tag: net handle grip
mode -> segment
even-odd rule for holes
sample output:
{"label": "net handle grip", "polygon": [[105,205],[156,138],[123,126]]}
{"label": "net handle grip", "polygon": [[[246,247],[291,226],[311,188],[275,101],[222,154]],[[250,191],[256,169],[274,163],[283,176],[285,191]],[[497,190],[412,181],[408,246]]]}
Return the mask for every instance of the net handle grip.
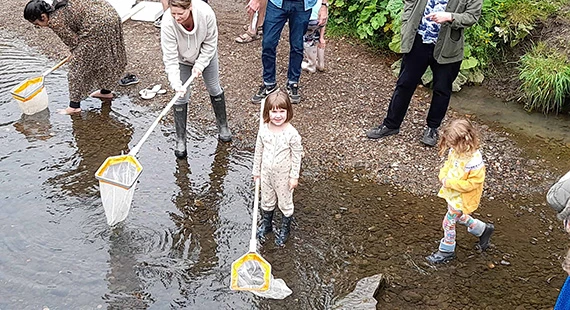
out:
{"label": "net handle grip", "polygon": [[256,252],[257,250],[256,228],[257,226],[256,224],[258,215],[259,201],[260,179],[259,177],[255,182],[254,208],[252,217],[253,219],[252,224],[251,237],[249,247],[249,252]]}
{"label": "net handle grip", "polygon": [[[167,105],[161,112],[141,139],[133,149],[129,153],[129,155],[135,156],[139,151],[142,146],[156,127],[162,118],[167,114],[174,104],[181,96],[180,92],[177,92],[176,94],[170,101]],[[193,73],[184,84],[182,89],[188,89],[188,88],[196,76]]]}

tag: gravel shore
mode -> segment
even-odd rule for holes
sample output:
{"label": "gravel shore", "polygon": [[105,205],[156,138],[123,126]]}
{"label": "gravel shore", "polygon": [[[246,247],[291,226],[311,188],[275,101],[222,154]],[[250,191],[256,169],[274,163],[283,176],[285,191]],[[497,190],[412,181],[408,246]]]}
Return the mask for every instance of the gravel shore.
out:
{"label": "gravel shore", "polygon": [[[378,54],[347,38],[330,38],[327,45],[327,72],[311,74],[304,73],[300,84],[302,101],[295,109],[295,115],[292,122],[301,134],[305,151],[303,178],[326,178],[329,171],[342,171],[353,173],[355,178],[373,179],[382,184],[389,184],[417,195],[433,194],[438,188],[437,173],[443,159],[438,156],[436,149],[423,146],[418,140],[423,131],[429,102],[429,93],[420,87],[415,95],[399,135],[375,141],[366,138],[365,131],[378,124],[384,116],[396,80],[389,67],[395,56]],[[545,192],[550,185],[569,168],[566,159],[570,153],[567,145],[554,144],[535,137],[525,137],[481,120],[474,116],[468,115],[475,123],[482,134],[482,152],[487,163],[487,178],[484,196],[491,199],[500,196],[512,197]],[[241,33],[245,18],[244,2],[213,0],[211,4],[217,14],[219,29],[219,52],[222,86],[225,88],[230,126],[234,134],[233,148],[253,149],[257,129],[259,105],[250,104],[250,99],[261,83],[260,40],[244,45],[234,43],[234,38]],[[141,83],[126,87],[117,87],[116,91],[130,96],[134,104],[147,105],[161,109],[171,97],[163,96],[150,100],[142,100],[138,95],[138,90],[159,83],[168,86],[161,58],[160,31],[150,23],[130,21],[124,23],[124,30],[129,62],[127,71],[139,76]],[[37,29],[21,17],[27,0],[15,0],[4,4],[0,11],[0,34],[28,45],[56,61],[68,55],[67,47],[48,29]],[[215,134],[214,117],[205,88],[199,80],[195,87],[189,114],[191,126]],[[283,87],[286,77],[288,46],[285,35],[278,50],[278,83]],[[458,111],[450,110],[446,120],[467,116]]]}

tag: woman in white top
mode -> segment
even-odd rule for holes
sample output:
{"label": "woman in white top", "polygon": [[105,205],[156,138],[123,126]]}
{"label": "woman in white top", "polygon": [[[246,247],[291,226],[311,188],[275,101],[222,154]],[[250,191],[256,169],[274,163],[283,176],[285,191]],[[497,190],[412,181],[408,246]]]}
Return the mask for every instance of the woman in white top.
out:
{"label": "woman in white top", "polygon": [[175,154],[177,158],[185,158],[187,154],[186,147],[186,128],[188,104],[190,97],[190,89],[184,89],[183,84],[191,75],[202,76],[211,100],[219,132],[219,139],[225,142],[231,141],[232,136],[227,124],[225,99],[223,90],[220,85],[217,47],[218,37],[218,32],[215,14],[209,5],[203,1],[181,0],[169,0],[169,8],[163,15],[161,27],[161,43],[163,54],[163,60],[168,79],[173,89],[182,94],[179,100],[174,104],[174,116],[176,132],[176,143]]}

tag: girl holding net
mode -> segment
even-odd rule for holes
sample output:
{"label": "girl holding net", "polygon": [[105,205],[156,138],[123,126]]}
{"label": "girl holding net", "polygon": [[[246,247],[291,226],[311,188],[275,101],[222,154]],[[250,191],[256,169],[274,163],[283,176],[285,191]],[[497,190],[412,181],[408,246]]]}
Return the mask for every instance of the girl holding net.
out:
{"label": "girl holding net", "polygon": [[275,243],[283,247],[289,236],[291,222],[294,209],[293,198],[293,190],[297,187],[300,171],[301,161],[303,150],[299,133],[290,123],[293,116],[292,104],[287,93],[279,90],[269,95],[266,99],[263,111],[263,123],[260,127],[257,137],[254,159],[253,170],[254,181],[260,178],[261,184],[261,197],[262,223],[257,232],[257,238],[264,243],[266,235],[272,231],[272,222],[275,208],[277,205],[283,214],[280,232],[276,238]]}

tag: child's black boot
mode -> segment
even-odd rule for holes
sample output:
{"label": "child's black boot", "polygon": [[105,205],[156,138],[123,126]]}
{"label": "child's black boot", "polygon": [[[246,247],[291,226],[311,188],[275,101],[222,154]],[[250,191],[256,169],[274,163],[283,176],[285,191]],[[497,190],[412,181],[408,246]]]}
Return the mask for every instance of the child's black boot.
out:
{"label": "child's black boot", "polygon": [[257,237],[260,242],[263,243],[265,242],[265,236],[272,231],[272,221],[274,213],[274,211],[262,211],[262,222],[260,226],[257,231]]}
{"label": "child's black boot", "polygon": [[455,256],[454,252],[443,252],[439,250],[438,251],[433,253],[429,256],[425,257],[429,262],[434,264],[445,263],[455,258]]}
{"label": "child's black boot", "polygon": [[479,243],[477,244],[477,248],[482,251],[485,251],[489,246],[491,237],[494,231],[494,225],[492,224],[486,224],[486,226],[482,234],[479,238]]}
{"label": "child's black boot", "polygon": [[282,247],[284,246],[289,236],[292,217],[292,216],[288,217],[284,216],[282,218],[282,222],[281,229],[278,236],[275,241],[275,244]]}

